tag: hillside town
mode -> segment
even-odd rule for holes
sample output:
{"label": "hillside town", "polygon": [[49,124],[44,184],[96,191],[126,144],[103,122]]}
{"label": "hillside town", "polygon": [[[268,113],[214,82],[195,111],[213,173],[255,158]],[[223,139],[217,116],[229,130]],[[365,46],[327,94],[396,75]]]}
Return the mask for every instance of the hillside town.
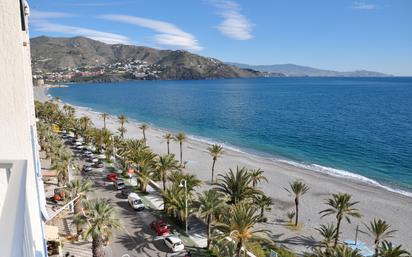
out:
{"label": "hillside town", "polygon": [[[160,73],[164,70],[162,66],[155,64],[150,64],[145,61],[134,59],[128,59],[123,61],[119,61],[114,63],[108,63],[98,64],[98,60],[96,66],[87,65],[76,67],[70,67],[48,71],[39,69],[33,70],[33,80],[35,86],[41,86],[45,84],[67,82],[90,81],[105,77],[109,78],[147,80],[158,79]],[[32,67],[36,67],[37,63],[48,61],[48,58],[42,57],[32,58]]]}

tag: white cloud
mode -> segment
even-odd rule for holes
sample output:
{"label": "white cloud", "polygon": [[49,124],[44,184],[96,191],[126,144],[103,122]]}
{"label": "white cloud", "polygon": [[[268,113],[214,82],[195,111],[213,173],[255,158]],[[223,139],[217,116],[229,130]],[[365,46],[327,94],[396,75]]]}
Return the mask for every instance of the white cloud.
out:
{"label": "white cloud", "polygon": [[360,10],[371,10],[376,9],[376,6],[372,4],[370,4],[363,2],[355,2],[352,7],[353,9]]}
{"label": "white cloud", "polygon": [[216,28],[224,35],[230,38],[238,40],[248,40],[253,38],[252,31],[253,26],[246,16],[241,13],[241,8],[236,2],[229,0],[210,0],[210,3],[214,5],[219,10],[218,13],[224,20]]}
{"label": "white cloud", "polygon": [[118,15],[113,14],[109,15],[102,15],[98,18],[130,24],[149,29],[159,33],[153,37],[154,42],[157,44],[170,47],[191,50],[201,50],[203,49],[199,44],[197,40],[193,35],[182,30],[174,24],[162,21],[156,20],[133,16],[123,15]]}
{"label": "white cloud", "polygon": [[90,7],[103,7],[110,6],[123,5],[135,3],[132,1],[117,1],[115,2],[96,2],[72,3],[62,3],[62,5],[67,6],[73,6]]}
{"label": "white cloud", "polygon": [[36,31],[44,32],[48,32],[59,33],[72,36],[82,36],[110,44],[130,44],[129,38],[123,35],[112,33],[95,30],[81,27],[72,26],[64,25],[53,23],[43,20],[37,20],[32,22],[33,26]]}
{"label": "white cloud", "polygon": [[30,18],[33,19],[42,19],[57,18],[72,17],[73,15],[68,13],[58,12],[49,12],[32,9],[30,12]]}

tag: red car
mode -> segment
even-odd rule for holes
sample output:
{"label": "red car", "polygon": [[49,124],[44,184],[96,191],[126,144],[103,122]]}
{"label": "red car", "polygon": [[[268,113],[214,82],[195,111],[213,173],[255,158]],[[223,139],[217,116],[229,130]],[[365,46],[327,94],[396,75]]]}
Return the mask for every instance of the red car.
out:
{"label": "red car", "polygon": [[170,230],[169,226],[167,224],[164,220],[155,220],[150,223],[150,225],[151,229],[155,230],[158,236],[164,236],[169,235],[171,231]]}
{"label": "red car", "polygon": [[114,182],[118,180],[118,175],[115,173],[109,173],[106,177],[108,181]]}

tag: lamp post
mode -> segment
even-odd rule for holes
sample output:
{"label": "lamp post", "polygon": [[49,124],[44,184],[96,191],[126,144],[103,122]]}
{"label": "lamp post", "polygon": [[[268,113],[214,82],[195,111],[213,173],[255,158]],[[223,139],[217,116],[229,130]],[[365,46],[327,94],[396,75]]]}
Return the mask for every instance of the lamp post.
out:
{"label": "lamp post", "polygon": [[183,178],[180,182],[179,187],[184,187],[185,189],[185,231],[187,235],[188,233],[188,204],[187,187],[187,181],[184,179]]}

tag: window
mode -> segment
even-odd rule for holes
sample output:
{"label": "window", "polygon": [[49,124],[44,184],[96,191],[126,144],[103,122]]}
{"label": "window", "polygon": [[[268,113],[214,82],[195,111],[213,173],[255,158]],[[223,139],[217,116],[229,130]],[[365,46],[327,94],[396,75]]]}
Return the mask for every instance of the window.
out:
{"label": "window", "polygon": [[26,31],[26,24],[25,9],[27,5],[25,2],[25,0],[19,0],[20,8],[21,27],[22,31]]}
{"label": "window", "polygon": [[11,165],[5,164],[0,164],[0,215],[1,213],[2,207],[5,199],[9,182],[10,176]]}

